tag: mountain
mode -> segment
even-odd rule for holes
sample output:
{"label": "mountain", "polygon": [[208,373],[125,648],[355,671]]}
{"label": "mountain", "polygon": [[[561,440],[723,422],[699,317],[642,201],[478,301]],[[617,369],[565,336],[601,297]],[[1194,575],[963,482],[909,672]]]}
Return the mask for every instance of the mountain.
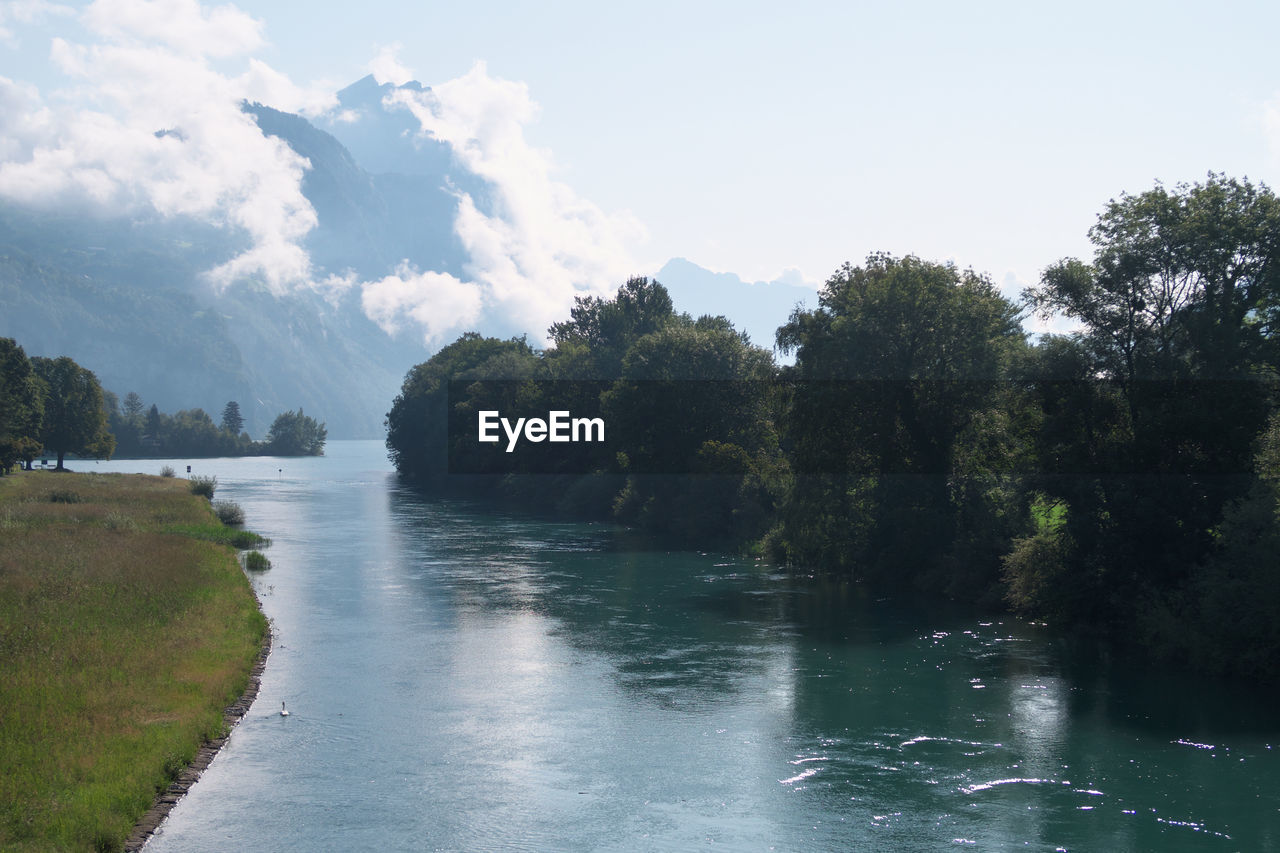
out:
{"label": "mountain", "polygon": [[[68,355],[95,371],[104,387],[122,396],[131,390],[167,411],[199,407],[216,414],[227,400],[239,401],[250,433],[261,438],[276,413],[300,407],[327,424],[332,437],[382,437],[382,420],[407,369],[430,354],[410,333],[394,339],[364,315],[356,290],[326,299],[306,289],[276,296],[256,281],[240,281],[217,293],[201,274],[248,248],[243,236],[191,220],[105,218],[78,210],[38,211],[7,203],[0,206],[0,336],[13,337],[32,355]],[[363,168],[337,139],[300,117],[257,104],[246,105],[264,133],[280,138],[312,164],[301,184],[320,221],[304,243],[320,271],[371,278],[388,274],[404,259],[423,268],[461,275],[465,255],[451,228],[457,201],[448,189],[452,172],[406,176],[373,175]]]}
{"label": "mountain", "polygon": [[696,317],[706,314],[727,316],[738,329],[748,333],[753,343],[768,348],[774,347],[776,329],[787,321],[793,311],[799,304],[812,309],[817,303],[817,288],[803,282],[795,271],[771,282],[747,282],[733,273],[715,273],[683,258],[673,258],[653,276],[667,288],[678,310],[687,312]]}
{"label": "mountain", "polygon": [[35,216],[30,210],[0,209],[0,336],[15,338],[30,355],[68,355],[95,372],[104,387],[122,396],[131,390],[166,411],[200,407],[215,415],[229,399],[239,401],[251,435],[261,438],[277,413],[301,407],[326,423],[338,437],[380,437],[382,419],[408,366],[426,356],[422,346],[389,338],[354,305],[331,304],[309,291],[276,296],[251,282],[238,283],[218,295],[200,274],[235,250],[223,233],[187,234],[180,240],[165,223],[132,223],[53,215]]}
{"label": "mountain", "polygon": [[[0,336],[15,338],[30,355],[68,355],[97,374],[104,387],[122,397],[132,390],[167,412],[199,407],[216,416],[229,399],[239,402],[250,434],[261,439],[277,413],[298,407],[327,424],[331,438],[382,438],[383,420],[407,370],[431,355],[416,331],[390,335],[364,314],[359,287],[318,292],[303,288],[280,295],[255,278],[242,279],[219,291],[204,274],[250,248],[247,235],[195,219],[92,214],[80,209],[37,210],[0,201]],[[243,104],[263,133],[280,139],[310,163],[300,186],[319,219],[304,241],[319,280],[330,275],[375,282],[403,267],[446,274],[466,283],[468,255],[454,231],[460,192],[468,194],[482,213],[492,214],[492,187],[459,163],[447,145],[419,133],[410,112],[383,103],[398,88],[367,77],[338,92],[339,109],[313,121],[260,104]],[[785,281],[747,283],[729,273],[713,273],[679,257],[667,263],[655,276],[669,287],[678,309],[695,314],[725,314],[759,343],[771,347],[775,330],[801,300],[813,303],[813,290]],[[490,334],[511,334],[507,326],[482,318],[477,329]],[[416,94],[430,91],[415,82],[398,87]],[[527,329],[535,341],[546,330]]]}

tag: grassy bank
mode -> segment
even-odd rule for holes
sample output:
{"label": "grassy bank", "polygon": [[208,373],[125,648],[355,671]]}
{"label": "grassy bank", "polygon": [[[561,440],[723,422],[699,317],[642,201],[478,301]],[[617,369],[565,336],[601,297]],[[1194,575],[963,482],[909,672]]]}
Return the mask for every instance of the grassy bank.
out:
{"label": "grassy bank", "polygon": [[202,741],[221,732],[223,709],[243,691],[267,627],[230,547],[208,541],[219,524],[206,501],[189,493],[187,481],[135,475],[63,475],[35,472],[0,478],[0,850],[117,850],[156,795],[191,760]]}

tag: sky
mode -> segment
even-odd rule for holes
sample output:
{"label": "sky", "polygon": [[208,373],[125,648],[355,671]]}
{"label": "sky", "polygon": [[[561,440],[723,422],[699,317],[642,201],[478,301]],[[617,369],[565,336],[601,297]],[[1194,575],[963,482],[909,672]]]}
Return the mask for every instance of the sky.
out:
{"label": "sky", "polygon": [[[378,0],[349,4],[286,1],[197,4],[194,0],[99,0],[89,5],[0,1],[0,194],[20,198],[71,193],[114,205],[141,205],[168,215],[218,215],[255,235],[253,249],[213,274],[227,280],[256,271],[278,286],[379,287],[375,294],[418,293],[406,310],[458,285],[420,270],[397,271],[391,284],[352,282],[313,270],[297,250],[315,215],[295,187],[302,165],[222,108],[247,95],[285,109],[324,112],[333,92],[372,71],[382,80],[416,79],[443,94],[425,110],[459,147],[512,179],[509,209],[479,228],[494,261],[473,274],[491,302],[549,275],[570,283],[545,290],[556,314],[573,288],[601,290],[620,275],[652,273],[674,256],[751,281],[787,277],[820,284],[845,261],[860,262],[870,252],[908,253],[983,271],[1012,295],[1063,256],[1090,257],[1087,231],[1109,198],[1221,173],[1273,184],[1280,169],[1280,4],[1073,3],[793,3],[691,2],[400,3]],[[178,155],[172,141],[140,142],[142,128],[180,123],[188,137]],[[223,105],[203,112],[169,104],[197,97]],[[498,268],[521,271],[499,281]]]}

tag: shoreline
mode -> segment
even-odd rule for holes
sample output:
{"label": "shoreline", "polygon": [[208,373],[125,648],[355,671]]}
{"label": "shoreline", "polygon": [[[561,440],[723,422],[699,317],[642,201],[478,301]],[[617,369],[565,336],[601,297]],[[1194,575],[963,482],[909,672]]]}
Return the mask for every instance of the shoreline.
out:
{"label": "shoreline", "polygon": [[[156,795],[152,805],[137,822],[123,846],[124,853],[136,853],[144,848],[166,819],[172,810],[198,780],[231,735],[235,727],[248,712],[255,700],[260,688],[262,676],[273,645],[273,627],[269,623],[244,691],[238,699],[224,710],[223,719],[225,734],[207,741],[201,745],[192,761],[181,773],[177,779]],[[261,601],[257,604],[261,612]]]}

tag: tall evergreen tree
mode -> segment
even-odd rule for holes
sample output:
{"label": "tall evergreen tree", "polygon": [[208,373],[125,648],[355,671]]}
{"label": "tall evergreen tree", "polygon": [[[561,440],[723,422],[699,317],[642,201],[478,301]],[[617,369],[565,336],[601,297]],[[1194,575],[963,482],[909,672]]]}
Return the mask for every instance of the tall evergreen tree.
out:
{"label": "tall evergreen tree", "polygon": [[229,400],[222,411],[221,428],[224,432],[227,432],[234,436],[239,436],[244,427],[244,420],[241,414],[238,402]]}

